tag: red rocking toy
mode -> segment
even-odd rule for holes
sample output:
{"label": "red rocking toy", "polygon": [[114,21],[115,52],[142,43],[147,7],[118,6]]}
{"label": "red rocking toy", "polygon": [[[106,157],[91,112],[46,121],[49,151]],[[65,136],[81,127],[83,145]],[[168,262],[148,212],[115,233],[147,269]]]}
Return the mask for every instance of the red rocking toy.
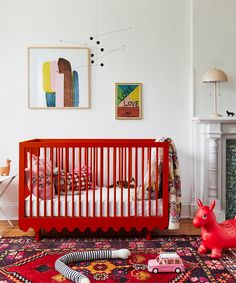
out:
{"label": "red rocking toy", "polygon": [[212,202],[209,207],[203,205],[200,199],[198,199],[198,204],[199,208],[196,213],[196,217],[193,220],[193,225],[198,228],[202,227],[201,234],[202,242],[197,251],[201,254],[206,254],[211,249],[211,257],[216,259],[222,257],[222,250],[225,248],[236,248],[236,215],[234,219],[227,220],[221,223],[217,223],[215,215],[213,211],[215,205],[215,201]]}

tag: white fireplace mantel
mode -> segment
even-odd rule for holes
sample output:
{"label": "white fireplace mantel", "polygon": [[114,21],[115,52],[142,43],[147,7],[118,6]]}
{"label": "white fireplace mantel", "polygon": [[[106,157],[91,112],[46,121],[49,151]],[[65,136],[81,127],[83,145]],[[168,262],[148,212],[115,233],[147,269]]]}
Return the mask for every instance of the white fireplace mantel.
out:
{"label": "white fireplace mantel", "polygon": [[216,206],[214,210],[218,221],[222,221],[225,220],[226,184],[226,140],[231,139],[236,139],[236,118],[232,117],[225,117],[213,118],[209,117],[201,118],[195,117],[197,118],[192,119],[193,125],[193,154],[194,158],[193,163],[193,178],[194,176],[192,197],[193,209],[190,214],[194,216],[196,208],[196,199],[200,198],[204,204],[209,204],[212,200],[216,200]]}

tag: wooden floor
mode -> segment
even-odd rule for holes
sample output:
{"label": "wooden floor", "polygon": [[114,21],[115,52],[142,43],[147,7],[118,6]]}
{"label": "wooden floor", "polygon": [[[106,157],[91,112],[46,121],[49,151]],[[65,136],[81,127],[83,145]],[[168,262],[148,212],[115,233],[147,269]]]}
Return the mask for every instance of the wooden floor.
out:
{"label": "wooden floor", "polygon": [[[128,234],[121,231],[118,235],[112,231],[108,233],[104,234],[104,232],[100,231],[96,232],[95,234],[90,232],[84,233],[78,233],[78,231],[72,234],[68,234],[66,230],[59,234],[55,231],[53,231],[49,233],[44,233],[42,234],[46,237],[63,237],[73,235],[71,236],[93,237],[99,237],[112,236],[110,237],[119,236],[136,236],[135,231],[133,232],[128,233]],[[193,225],[191,219],[183,219],[180,225],[180,229],[176,231],[177,230],[154,231],[155,236],[156,235],[200,235],[200,229],[196,229]],[[0,221],[0,234],[4,237],[10,237],[29,236],[33,236],[35,235],[34,230],[30,229],[26,232],[21,231],[18,226],[18,222],[16,221],[12,221],[14,225],[14,227],[9,229],[9,225],[7,221]]]}

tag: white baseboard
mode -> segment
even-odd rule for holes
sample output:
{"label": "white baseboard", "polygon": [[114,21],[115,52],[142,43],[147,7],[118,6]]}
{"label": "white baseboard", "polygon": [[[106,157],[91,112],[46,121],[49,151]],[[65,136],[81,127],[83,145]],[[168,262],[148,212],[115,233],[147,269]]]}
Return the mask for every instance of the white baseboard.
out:
{"label": "white baseboard", "polygon": [[191,214],[190,204],[187,202],[182,202],[181,205],[181,218],[190,218],[192,217]]}
{"label": "white baseboard", "polygon": [[[5,214],[7,215],[10,220],[17,220],[18,218],[18,202],[14,202],[9,203],[0,203],[1,208],[3,209]],[[0,220],[6,220],[5,216],[3,214],[0,209]]]}

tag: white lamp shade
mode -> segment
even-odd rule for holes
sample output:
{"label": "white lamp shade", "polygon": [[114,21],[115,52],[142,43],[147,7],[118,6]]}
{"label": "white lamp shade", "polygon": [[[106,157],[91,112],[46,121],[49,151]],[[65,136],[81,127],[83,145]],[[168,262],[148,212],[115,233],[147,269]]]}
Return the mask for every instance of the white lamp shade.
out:
{"label": "white lamp shade", "polygon": [[224,82],[228,81],[228,78],[224,71],[215,68],[215,69],[210,70],[205,73],[202,79],[202,82],[207,83],[220,82]]}

